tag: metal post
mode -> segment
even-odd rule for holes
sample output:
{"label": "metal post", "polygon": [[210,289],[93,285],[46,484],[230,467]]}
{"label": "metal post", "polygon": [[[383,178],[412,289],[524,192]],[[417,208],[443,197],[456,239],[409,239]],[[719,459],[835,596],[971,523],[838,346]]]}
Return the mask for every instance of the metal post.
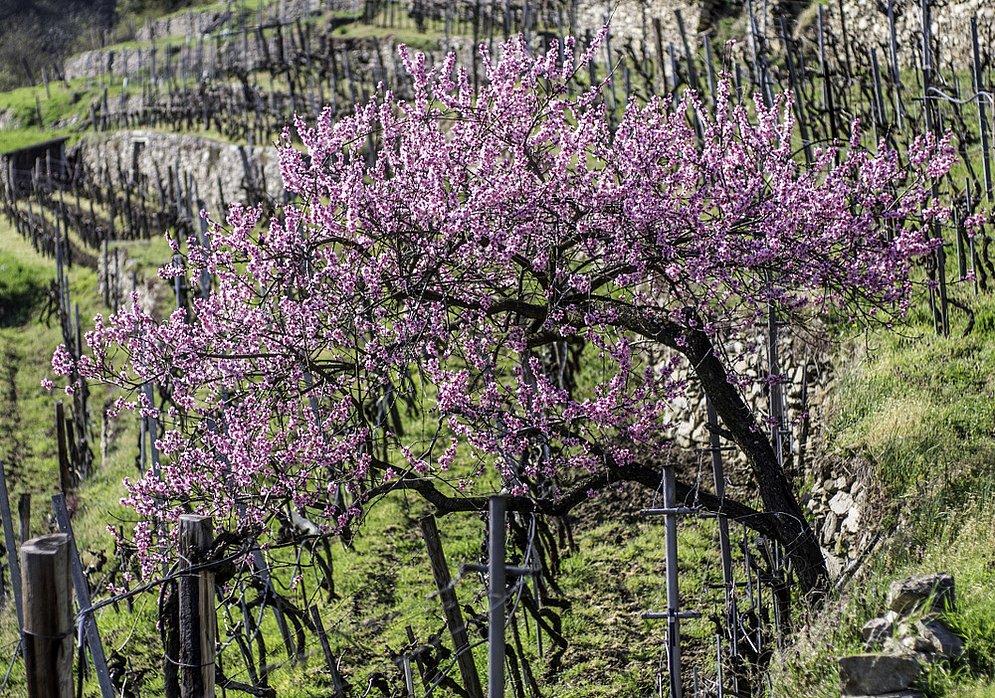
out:
{"label": "metal post", "polygon": [[986,99],[983,74],[979,46],[977,22],[977,14],[971,18],[971,30],[972,36],[974,89],[977,94],[979,123],[982,155],[982,162],[985,184],[985,195],[987,203],[991,203],[993,187],[990,157],[991,153],[989,137]]}
{"label": "metal post", "polygon": [[665,515],[666,549],[667,613],[668,630],[667,639],[667,646],[670,689],[670,698],[682,698],[679,613],[678,560],[677,534],[676,487],[673,466],[669,465],[664,467],[663,489],[664,507],[671,511]]}
{"label": "metal post", "polygon": [[[738,653],[738,632],[735,588],[728,520],[725,516],[720,515],[718,519],[725,608],[725,621],[730,643],[730,656],[735,657]],[[724,471],[720,447],[720,438],[718,432],[718,416],[710,399],[706,399],[707,422],[710,433],[710,447],[715,493],[721,505],[724,501],[725,490]],[[722,687],[721,645],[719,645],[719,692],[721,697]],[[732,672],[733,691],[735,695],[739,695],[737,672]]]}
{"label": "metal post", "polygon": [[505,499],[501,496],[490,497],[489,566],[489,622],[488,626],[489,644],[488,698],[504,698],[505,626],[506,585],[505,580],[505,556],[506,552],[505,531]]}
{"label": "metal post", "polygon": [[769,405],[771,425],[771,443],[774,448],[778,465],[783,467],[784,457],[782,438],[783,418],[782,388],[780,382],[780,371],[778,355],[778,323],[774,306],[771,303],[768,307],[768,323],[769,393]]}

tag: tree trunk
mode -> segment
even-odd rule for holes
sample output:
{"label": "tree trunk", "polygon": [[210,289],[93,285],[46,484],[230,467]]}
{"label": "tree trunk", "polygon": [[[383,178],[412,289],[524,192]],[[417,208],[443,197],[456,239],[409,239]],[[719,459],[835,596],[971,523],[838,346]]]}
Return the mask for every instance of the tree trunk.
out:
{"label": "tree trunk", "polygon": [[828,573],[819,543],[798,502],[763,430],[735,387],[730,383],[724,365],[716,356],[714,344],[703,330],[689,329],[682,332],[687,345],[676,347],[686,356],[734,442],[745,453],[757,482],[764,509],[774,517],[778,540],[786,549],[803,592],[811,602],[818,602],[824,594]]}

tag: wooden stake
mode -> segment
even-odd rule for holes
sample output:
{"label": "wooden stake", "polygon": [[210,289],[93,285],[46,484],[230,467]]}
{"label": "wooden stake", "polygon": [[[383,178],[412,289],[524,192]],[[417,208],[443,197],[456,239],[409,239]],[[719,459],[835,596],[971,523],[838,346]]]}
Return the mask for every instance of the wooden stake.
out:
{"label": "wooden stake", "polygon": [[[63,493],[52,496],[53,511],[60,530],[68,539],[68,553],[77,602],[81,612],[91,606],[90,594],[76,544],[69,515]],[[102,698],[115,698],[115,690],[109,674],[104,651],[95,618],[92,614],[85,619],[84,625],[87,642]]]}
{"label": "wooden stake", "polygon": [[[179,579],[179,623],[180,645],[179,662],[182,670],[181,693],[182,698],[212,698],[215,694],[215,669],[217,626],[215,610],[214,572],[210,570],[201,570]],[[189,514],[180,516],[179,544],[180,548],[180,570],[186,569],[204,562],[208,550],[214,538],[212,521],[210,517]]]}
{"label": "wooden stake", "polygon": [[58,456],[60,479],[60,488],[64,494],[68,494],[72,488],[72,481],[71,468],[69,457],[65,415],[64,408],[62,401],[56,401],[56,419],[57,441]]}
{"label": "wooden stake", "polygon": [[11,578],[11,583],[14,597],[16,616],[19,629],[23,628],[23,622],[21,576],[18,556],[9,501],[4,465],[0,461],[0,518],[2,522],[4,541]]}
{"label": "wooden stake", "polygon": [[22,586],[24,591],[24,615],[23,644],[29,698],[73,698],[73,629],[71,618],[70,585],[68,550],[68,537],[64,534],[51,534],[30,540],[21,547]]}
{"label": "wooden stake", "polygon": [[21,493],[19,500],[18,507],[20,530],[20,540],[22,543],[31,538],[30,531],[31,493]]}
{"label": "wooden stake", "polygon": [[345,698],[345,683],[337,667],[334,656],[331,651],[320,614],[316,606],[311,606],[310,610],[310,614],[319,638],[328,668],[332,676],[334,689],[334,694],[335,698]]}
{"label": "wooden stake", "polygon": [[428,516],[418,520],[426,544],[434,578],[443,604],[443,609],[457,656],[458,664],[464,686],[470,698],[483,698],[483,693],[478,673],[469,644],[466,629],[454,589],[434,517]]}

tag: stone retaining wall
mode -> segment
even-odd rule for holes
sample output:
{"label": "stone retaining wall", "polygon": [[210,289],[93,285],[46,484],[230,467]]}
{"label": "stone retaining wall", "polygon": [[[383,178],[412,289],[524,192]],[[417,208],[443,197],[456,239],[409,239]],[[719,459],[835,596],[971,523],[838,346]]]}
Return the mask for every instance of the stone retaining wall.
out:
{"label": "stone retaining wall", "polygon": [[[950,0],[943,3],[933,3],[931,31],[940,49],[940,63],[945,66],[950,60],[959,68],[964,69],[971,65],[972,57],[971,30],[971,18],[977,14],[979,39],[982,53],[990,55],[995,41],[995,3],[990,0]],[[886,1],[876,2],[869,0],[843,0],[842,5],[849,38],[853,48],[861,57],[865,57],[871,47],[876,48],[882,68],[888,63],[890,52],[890,38]],[[919,0],[894,0],[894,9],[899,63],[903,68],[911,68],[921,64],[922,20]],[[842,37],[838,10],[831,14],[831,28]]]}
{"label": "stone retaining wall", "polygon": [[150,189],[155,189],[157,176],[165,180],[168,168],[191,177],[198,184],[200,197],[209,211],[216,216],[220,215],[222,193],[227,204],[246,200],[248,191],[265,189],[266,193],[275,200],[282,199],[283,190],[279,172],[278,154],[275,148],[238,146],[202,137],[170,134],[147,130],[134,130],[86,135],[78,145],[75,155],[80,164],[93,170],[109,164],[113,179],[118,180],[118,162],[126,182],[116,181],[118,186],[130,186],[136,170],[149,184]]}

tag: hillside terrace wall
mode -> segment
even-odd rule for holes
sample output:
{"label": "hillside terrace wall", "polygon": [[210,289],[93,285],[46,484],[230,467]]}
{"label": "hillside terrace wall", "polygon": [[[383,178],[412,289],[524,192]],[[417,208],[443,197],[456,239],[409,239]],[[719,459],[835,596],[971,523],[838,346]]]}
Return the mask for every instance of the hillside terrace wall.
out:
{"label": "hillside terrace wall", "polygon": [[[972,64],[971,18],[977,15],[979,40],[983,62],[986,54],[991,61],[995,38],[995,3],[991,0],[949,0],[943,3],[933,2],[931,12],[931,33],[940,52],[939,60],[944,67],[950,60],[957,68],[966,68]],[[852,50],[865,60],[870,49],[875,48],[882,67],[890,61],[890,35],[887,11],[888,1],[874,2],[867,0],[842,0],[843,15]],[[921,64],[922,48],[922,18],[920,0],[894,0],[897,54],[901,68],[913,68]],[[834,10],[830,17],[830,26],[838,36],[843,36],[839,12]]]}
{"label": "hillside terrace wall", "polygon": [[170,167],[182,177],[186,175],[196,182],[199,196],[207,210],[216,218],[223,216],[221,195],[227,204],[248,200],[251,193],[264,191],[272,200],[281,201],[283,194],[277,150],[272,147],[257,147],[239,146],[198,136],[169,134],[148,130],[130,130],[86,135],[77,146],[74,155],[81,166],[94,172],[109,165],[112,179],[117,186],[132,186],[139,177],[146,181],[146,191],[155,191],[158,179],[165,179]]}

